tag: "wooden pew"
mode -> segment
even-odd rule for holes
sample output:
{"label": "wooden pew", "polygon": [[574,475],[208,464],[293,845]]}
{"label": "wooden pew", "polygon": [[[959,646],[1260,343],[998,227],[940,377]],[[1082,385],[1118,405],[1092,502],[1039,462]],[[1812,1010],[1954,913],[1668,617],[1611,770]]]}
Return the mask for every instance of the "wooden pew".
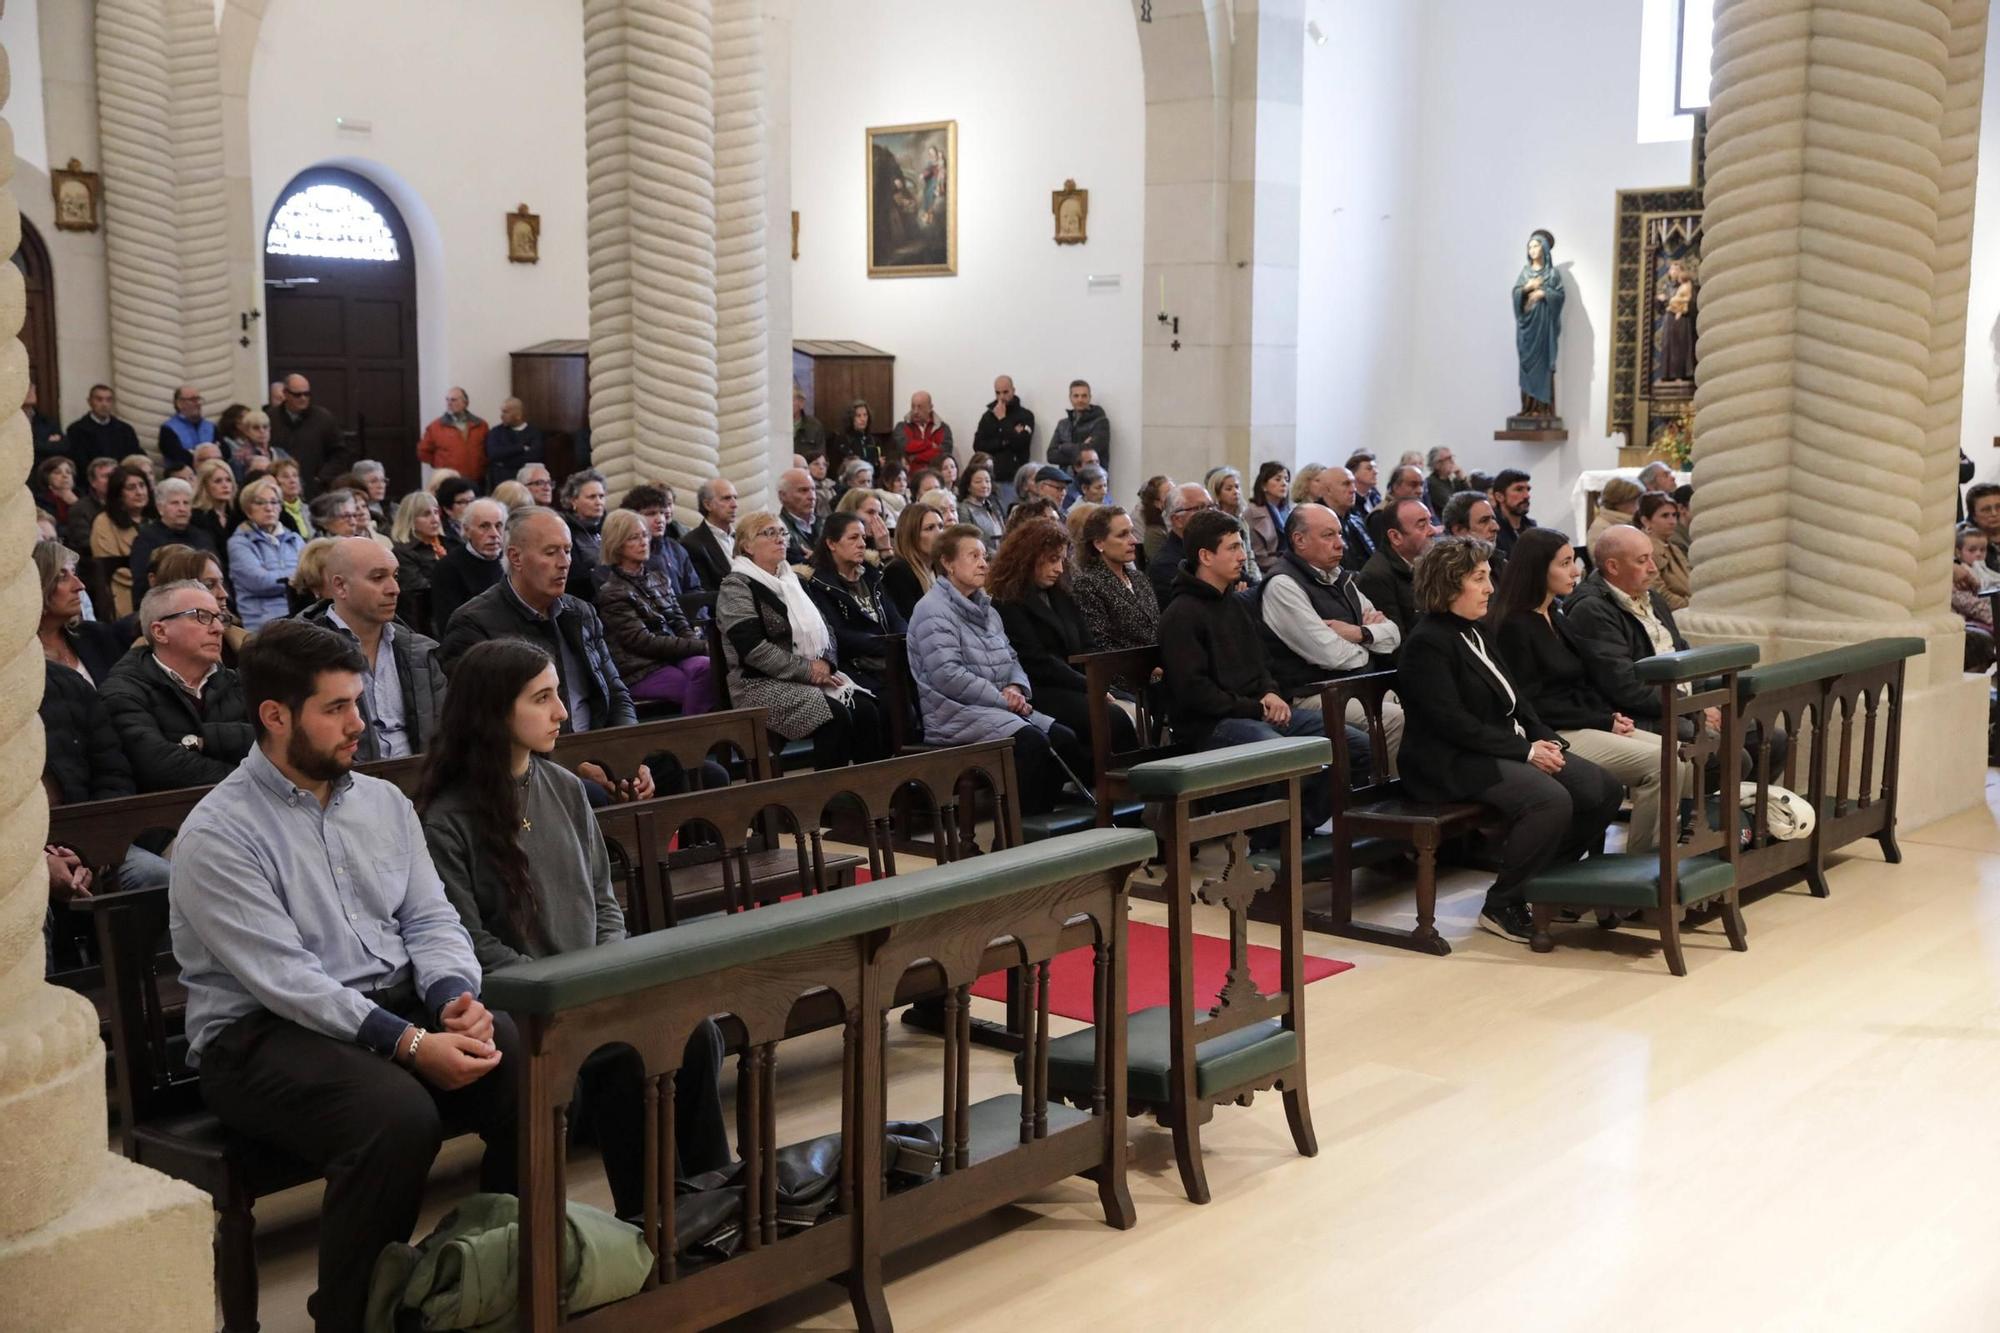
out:
{"label": "wooden pew", "polygon": [[[1130,788],[1146,799],[1146,821],[1160,840],[1171,937],[1169,959],[1170,1002],[1130,1016],[1126,1092],[1133,1113],[1150,1112],[1172,1132],[1178,1166],[1189,1200],[1198,1204],[1210,1201],[1198,1135],[1217,1105],[1248,1100],[1255,1090],[1277,1087],[1282,1092],[1291,1133],[1301,1155],[1317,1155],[1306,1087],[1300,808],[1302,783],[1323,770],[1331,751],[1324,738],[1283,738],[1150,762],[1130,769]],[[1229,918],[1230,969],[1216,996],[1195,993],[1193,916],[1196,900],[1225,909]],[[1050,1057],[1050,1075],[1059,1094],[1079,1105],[1095,1104],[1101,1077],[1089,1028],[1058,1040]],[[1251,978],[1247,934],[1252,902],[1267,894],[1281,933],[1280,981],[1277,990],[1263,995]],[[1250,831],[1281,829],[1277,870],[1257,870],[1249,856]],[[1193,861],[1200,847],[1220,843],[1228,859],[1221,875],[1203,874]],[[1200,809],[1234,797],[1234,807],[1200,814]]]}
{"label": "wooden pew", "polygon": [[[1321,685],[1321,708],[1333,749],[1333,809],[1331,838],[1325,841],[1327,874],[1331,887],[1329,912],[1307,914],[1314,930],[1437,955],[1448,955],[1451,947],[1435,927],[1437,852],[1447,839],[1472,831],[1493,813],[1477,803],[1424,803],[1405,796],[1399,779],[1390,776],[1382,713],[1385,696],[1395,688],[1396,674],[1382,671],[1335,679]],[[1352,876],[1356,861],[1380,860],[1387,845],[1406,843],[1416,851],[1415,926],[1410,931],[1353,920]],[[1359,701],[1367,717],[1371,759],[1369,782],[1358,787],[1351,784],[1350,746],[1343,721],[1350,701]],[[1314,848],[1308,848],[1307,879],[1318,879]]]}
{"label": "wooden pew", "polygon": [[[881,1274],[885,1256],[1081,1173],[1095,1181],[1108,1225],[1128,1229],[1136,1220],[1125,1178],[1125,1108],[1122,1081],[1105,1073],[1123,1067],[1126,880],[1153,851],[1153,838],[1140,830],[1097,830],[937,867],[858,890],[819,895],[503,970],[486,982],[487,1003],[513,1015],[523,1036],[519,1306],[525,1328],[541,1333],[557,1328],[568,1109],[579,1068],[592,1051],[620,1042],[639,1052],[647,1071],[644,1234],[658,1258],[646,1291],[589,1316],[605,1328],[708,1327],[829,1279],[843,1281],[862,1330],[890,1327]],[[696,1264],[679,1256],[673,1080],[684,1042],[697,1024],[720,1011],[747,1033],[738,1075],[742,1209],[742,1244],[731,1256]],[[780,1229],[777,1202],[778,1062],[794,1008],[807,995],[832,997],[844,1032],[837,1196],[829,1212],[810,1226]],[[944,1149],[936,1174],[899,1193],[887,1189],[883,1141],[892,1114],[886,1069],[887,1019],[910,977],[945,991],[951,1020],[941,1054],[943,1113],[929,1122]],[[971,984],[984,970],[1023,967],[1037,988],[1028,1056],[1017,1065],[1018,1093],[971,1101],[967,1015]],[[1096,1093],[1085,1112],[1052,1103],[1049,1092],[1048,960],[1072,946],[1092,948],[1102,1019],[1092,1030]]]}
{"label": "wooden pew", "polygon": [[[1069,658],[1071,665],[1084,671],[1090,709],[1092,760],[1092,787],[1097,796],[1096,821],[1098,827],[1135,823],[1143,813],[1143,803],[1134,800],[1127,779],[1128,770],[1135,765],[1180,754],[1183,750],[1165,740],[1168,728],[1163,688],[1151,679],[1160,666],[1158,645],[1145,645],[1137,648],[1082,654]],[[1114,749],[1109,692],[1120,679],[1140,686],[1133,694],[1137,708],[1137,747],[1123,752]]]}
{"label": "wooden pew", "polygon": [[[1894,837],[1900,772],[1901,710],[1907,659],[1926,650],[1923,639],[1883,638],[1753,668],[1736,677],[1743,728],[1757,728],[1758,739],[1751,749],[1751,775],[1756,793],[1748,810],[1740,871],[1746,892],[1770,891],[1803,878],[1814,896],[1827,897],[1826,864],[1831,853],[1860,838],[1875,838],[1891,865],[1902,859]],[[1784,840],[1771,836],[1769,816],[1770,788],[1774,783],[1805,797],[1818,818],[1809,838]],[[1788,738],[1781,770],[1773,772],[1772,727],[1782,727]]]}

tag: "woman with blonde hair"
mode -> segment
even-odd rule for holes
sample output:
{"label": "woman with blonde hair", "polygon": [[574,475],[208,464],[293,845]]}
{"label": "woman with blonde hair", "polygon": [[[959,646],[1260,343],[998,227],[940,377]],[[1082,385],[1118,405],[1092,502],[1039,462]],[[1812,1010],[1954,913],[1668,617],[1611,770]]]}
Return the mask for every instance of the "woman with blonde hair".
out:
{"label": "woman with blonde hair", "polygon": [[229,540],[230,566],[229,574],[244,627],[253,631],[290,613],[286,585],[295,573],[306,541],[282,522],[283,508],[282,489],[278,480],[268,475],[254,478],[243,486],[238,498],[241,519]]}
{"label": "woman with blonde hair", "polygon": [[1594,548],[1597,539],[1613,526],[1633,526],[1642,491],[1638,483],[1624,477],[1614,477],[1607,480],[1600,489],[1596,512],[1587,530],[1584,550]]}
{"label": "woman with blonde hair", "polygon": [[512,479],[501,482],[495,486],[490,497],[504,506],[510,514],[520,508],[535,504],[534,497],[524,484]]}
{"label": "woman with blonde hair", "polygon": [[939,511],[926,505],[911,504],[896,521],[893,544],[895,556],[884,569],[882,590],[906,620],[935,580],[932,556],[936,537],[948,526]]}
{"label": "woman with blonde hair", "polygon": [[404,594],[428,590],[438,562],[446,556],[442,509],[434,494],[428,491],[415,491],[405,496],[398,504],[391,527],[393,550],[398,562],[398,580]]}
{"label": "woman with blonde hair", "polygon": [[812,738],[814,768],[821,770],[882,757],[886,752],[886,728],[873,698],[838,670],[836,643],[830,627],[795,572],[784,560],[789,534],[774,512],[759,509],[739,518],[733,534],[736,554],[718,592],[714,613],[723,638],[730,699],[735,706],[766,708],[770,729],[789,739]]}
{"label": "woman with blonde hair", "polygon": [[865,543],[864,562],[870,568],[878,569],[894,555],[893,533],[880,494],[870,488],[855,488],[844,492],[834,506],[833,513],[852,513],[862,521]]}
{"label": "woman with blonde hair", "polygon": [[194,485],[193,509],[189,524],[208,530],[217,552],[225,552],[234,520],[239,516],[235,504],[238,489],[235,476],[228,464],[218,459],[210,459],[197,464]]}
{"label": "woman with blonde hair", "polygon": [[337,538],[319,537],[303,544],[290,585],[294,600],[303,605],[321,600],[325,595],[323,590],[326,576],[326,568]]}
{"label": "woman with blonde hair", "polygon": [[717,695],[705,638],[684,610],[666,568],[651,561],[652,534],[642,513],[620,508],[605,516],[600,534],[601,576],[594,598],[616,668],[634,699],[663,700],[678,705],[682,715],[700,714],[716,708]]}

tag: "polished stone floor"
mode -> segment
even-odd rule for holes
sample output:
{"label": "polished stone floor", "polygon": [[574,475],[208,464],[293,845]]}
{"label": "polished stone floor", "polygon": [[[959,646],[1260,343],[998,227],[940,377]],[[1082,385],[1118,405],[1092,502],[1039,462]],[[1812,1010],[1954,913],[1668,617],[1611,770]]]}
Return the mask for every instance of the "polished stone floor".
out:
{"label": "polished stone floor", "polygon": [[[1204,1133],[1214,1203],[1197,1209],[1182,1196],[1165,1132],[1132,1122],[1135,1231],[1105,1229],[1086,1183],[1067,1184],[891,1261],[890,1308],[901,1330],[1340,1328],[1363,1330],[2000,1329],[2000,1137],[1987,1122],[2000,1100],[2000,798],[1990,786],[1986,805],[1902,837],[1903,865],[1887,867],[1873,842],[1848,848],[1823,902],[1789,890],[1749,907],[1750,952],[1735,956],[1714,927],[1690,941],[1688,978],[1674,980],[1642,933],[1576,930],[1553,955],[1537,956],[1474,928],[1483,879],[1456,874],[1439,910],[1455,952],[1442,960],[1312,935],[1307,947],[1358,966],[1309,990],[1310,1087],[1320,1155],[1297,1157],[1276,1098],[1222,1111]],[[318,1198],[311,1188],[260,1205],[264,1329],[305,1330]],[[837,1043],[787,1046],[784,1138],[833,1128]],[[899,1114],[936,1112],[935,1043],[895,1028],[891,1106]],[[741,1328],[853,1328],[842,1295],[830,1286],[738,1322]],[[475,1144],[454,1144],[440,1161],[422,1228],[468,1188]],[[601,1172],[587,1161],[571,1168],[575,1197],[606,1203]],[[974,1094],[997,1092],[1009,1079],[1005,1060],[981,1056]],[[1385,919],[1408,910],[1407,893],[1384,892],[1372,906]]]}

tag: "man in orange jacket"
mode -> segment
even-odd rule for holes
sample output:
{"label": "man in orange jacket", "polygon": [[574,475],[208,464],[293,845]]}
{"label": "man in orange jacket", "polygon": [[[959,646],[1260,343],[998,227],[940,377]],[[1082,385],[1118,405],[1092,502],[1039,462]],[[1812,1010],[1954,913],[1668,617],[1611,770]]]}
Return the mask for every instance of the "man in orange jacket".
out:
{"label": "man in orange jacket", "polygon": [[446,412],[427,426],[418,445],[419,460],[435,468],[448,468],[477,483],[482,482],[486,467],[485,443],[488,429],[487,423],[469,412],[469,399],[464,389],[455,386],[446,393]]}

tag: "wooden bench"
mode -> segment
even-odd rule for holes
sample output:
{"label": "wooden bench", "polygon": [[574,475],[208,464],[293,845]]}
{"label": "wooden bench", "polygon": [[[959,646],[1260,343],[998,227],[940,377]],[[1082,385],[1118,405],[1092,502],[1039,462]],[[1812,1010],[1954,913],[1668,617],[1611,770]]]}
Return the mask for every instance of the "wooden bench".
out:
{"label": "wooden bench", "polygon": [[[1169,1002],[1129,1017],[1127,1095],[1132,1113],[1150,1112],[1171,1130],[1182,1183],[1192,1203],[1210,1201],[1198,1134],[1219,1104],[1248,1101],[1254,1090],[1280,1088],[1298,1152],[1313,1157],[1317,1150],[1307,1096],[1304,1022],[1300,810],[1302,783],[1322,771],[1331,753],[1326,740],[1314,738],[1283,738],[1145,763],[1129,770],[1130,788],[1146,800],[1146,821],[1159,839],[1165,897],[1169,907]],[[1193,915],[1197,900],[1227,911],[1231,960],[1224,985],[1216,995],[1196,994]],[[1090,1028],[1057,1041],[1049,1073],[1059,1094],[1081,1105],[1096,1103],[1101,1081]],[[1251,905],[1264,894],[1280,927],[1280,977],[1277,989],[1264,995],[1252,979],[1247,934]],[[1277,870],[1257,870],[1248,851],[1251,830],[1282,828]],[[1199,847],[1221,843],[1228,859],[1221,875],[1203,874],[1194,864]],[[1231,797],[1259,799],[1207,814],[1197,809]]]}
{"label": "wooden bench", "polygon": [[[1093,831],[908,874],[866,889],[822,894],[502,970],[485,982],[486,1002],[513,1015],[523,1036],[519,1294],[523,1326],[538,1333],[558,1328],[568,1109],[578,1070],[592,1052],[612,1042],[632,1046],[647,1070],[643,1232],[657,1259],[645,1291],[589,1316],[607,1328],[706,1327],[830,1279],[845,1283],[860,1329],[890,1327],[881,1274],[884,1256],[1080,1174],[1095,1181],[1107,1224],[1126,1229],[1136,1220],[1125,1177],[1125,1108],[1122,1081],[1107,1074],[1124,1064],[1125,881],[1155,846],[1142,830]],[[728,1258],[693,1263],[680,1255],[675,1180],[674,1077],[684,1044],[696,1025],[717,1012],[731,1016],[745,1033],[738,1078],[742,1245]],[[808,996],[830,998],[844,1034],[836,1198],[828,1212],[810,1225],[781,1227],[778,1209],[778,1060],[797,1005]],[[940,1057],[944,1112],[928,1121],[943,1149],[937,1173],[898,1193],[888,1191],[883,1138],[893,1114],[886,1070],[887,1017],[909,979],[945,991],[949,1023]],[[1026,1056],[1017,1066],[1018,1092],[972,1100],[967,1024],[971,983],[984,971],[1008,965],[1024,970],[1036,995]],[[1048,960],[1073,947],[1091,947],[1102,1018],[1092,1030],[1095,1094],[1084,1112],[1051,1103]]]}
{"label": "wooden bench", "polygon": [[[1396,687],[1395,672],[1373,672],[1326,681],[1320,688],[1321,708],[1333,750],[1333,806],[1331,838],[1311,840],[1306,853],[1306,879],[1317,880],[1322,864],[1331,887],[1329,911],[1307,913],[1313,930],[1438,955],[1450,954],[1450,947],[1435,926],[1438,851],[1446,840],[1472,831],[1493,815],[1487,807],[1471,803],[1434,803],[1418,801],[1404,794],[1400,779],[1390,777],[1388,746],[1381,717],[1385,696]],[[1397,843],[1410,845],[1416,853],[1415,926],[1408,930],[1353,920],[1353,871],[1357,862],[1379,861]],[[1369,781],[1352,786],[1351,752],[1344,720],[1350,701],[1358,701],[1366,716],[1371,755]]]}
{"label": "wooden bench", "polygon": [[[1097,797],[1096,822],[1099,827],[1134,824],[1143,816],[1144,804],[1134,798],[1127,777],[1131,766],[1181,754],[1183,748],[1169,743],[1164,688],[1152,679],[1161,664],[1157,644],[1135,648],[1082,654],[1070,658],[1070,664],[1084,672],[1090,710],[1093,790]],[[1115,748],[1111,714],[1110,690],[1120,680],[1140,686],[1132,692],[1137,714],[1135,725],[1137,747],[1123,752]]]}
{"label": "wooden bench", "polygon": [[[1721,644],[1645,658],[1634,665],[1638,681],[1660,689],[1662,736],[1675,737],[1683,720],[1690,722],[1694,740],[1661,745],[1661,794],[1658,848],[1649,852],[1599,854],[1548,868],[1528,881],[1522,890],[1533,914],[1532,950],[1544,954],[1555,947],[1550,931],[1559,910],[1598,911],[1600,925],[1615,924],[1622,914],[1636,911],[1659,930],[1664,956],[1674,977],[1687,975],[1680,937],[1683,914],[1709,905],[1716,910],[1734,952],[1747,950],[1747,934],[1740,908],[1738,785],[1733,757],[1741,753],[1741,723],[1737,713],[1737,673],[1755,663],[1758,651],[1749,644]],[[1718,710],[1720,730],[1708,731],[1699,721],[1708,708]],[[1683,820],[1682,801],[1691,803],[1691,816]]]}
{"label": "wooden bench", "polygon": [[[1736,677],[1738,705],[1746,735],[1754,727],[1750,779],[1756,791],[1748,810],[1740,870],[1746,892],[1768,891],[1804,879],[1814,897],[1828,896],[1825,868],[1830,853],[1860,838],[1875,837],[1891,865],[1902,859],[1894,837],[1900,769],[1901,709],[1907,659],[1925,651],[1923,639],[1883,638],[1748,669]],[[1813,832],[1806,838],[1778,839],[1770,832],[1770,789],[1775,783],[1805,798],[1817,816]],[[1780,769],[1773,771],[1773,728],[1782,728],[1789,739]],[[1858,772],[1855,761],[1857,731],[1860,735]]]}

